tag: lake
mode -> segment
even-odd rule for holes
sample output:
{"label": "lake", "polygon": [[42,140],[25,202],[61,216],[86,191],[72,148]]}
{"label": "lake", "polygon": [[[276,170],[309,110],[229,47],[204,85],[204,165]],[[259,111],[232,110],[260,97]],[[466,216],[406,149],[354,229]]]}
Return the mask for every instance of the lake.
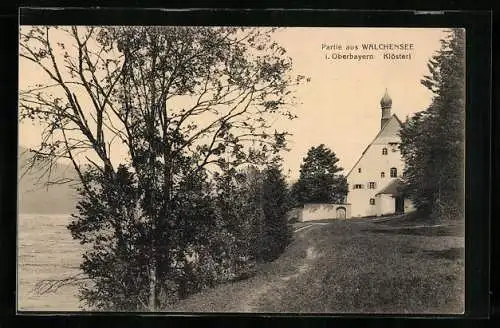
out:
{"label": "lake", "polygon": [[78,298],[78,286],[64,286],[54,292],[45,293],[40,295],[33,290],[38,282],[47,279],[62,279],[70,277],[81,272],[79,265],[81,261],[82,246],[77,241],[72,239],[70,232],[66,227],[71,220],[70,215],[52,215],[20,214],[18,220],[18,300],[18,311],[81,311]]}

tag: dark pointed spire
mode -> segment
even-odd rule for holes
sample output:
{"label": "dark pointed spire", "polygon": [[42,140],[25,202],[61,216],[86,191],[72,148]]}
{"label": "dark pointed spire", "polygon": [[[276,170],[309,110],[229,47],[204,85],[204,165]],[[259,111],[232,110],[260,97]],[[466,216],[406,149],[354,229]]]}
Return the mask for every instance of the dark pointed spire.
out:
{"label": "dark pointed spire", "polygon": [[388,93],[387,87],[385,90],[385,94],[383,96],[380,101],[381,108],[383,109],[387,108],[391,108],[392,106],[392,100]]}
{"label": "dark pointed spire", "polygon": [[388,93],[387,89],[386,87],[385,92],[385,93],[381,99],[380,103],[382,111],[381,122],[381,128],[382,130],[386,123],[390,120],[391,116],[391,114],[392,100]]}

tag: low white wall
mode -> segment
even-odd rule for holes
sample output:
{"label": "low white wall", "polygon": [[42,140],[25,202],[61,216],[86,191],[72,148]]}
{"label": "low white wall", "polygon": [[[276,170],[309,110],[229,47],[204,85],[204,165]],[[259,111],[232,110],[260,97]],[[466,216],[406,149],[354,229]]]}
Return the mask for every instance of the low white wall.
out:
{"label": "low white wall", "polygon": [[377,194],[375,201],[376,201],[377,209],[377,216],[385,215],[395,213],[395,197],[394,199],[391,195],[383,194],[379,194],[378,196]]}
{"label": "low white wall", "polygon": [[346,219],[351,217],[351,211],[350,204],[305,204],[300,212],[299,219],[301,221],[309,221],[329,219],[340,219],[343,213],[345,213],[345,217]]}

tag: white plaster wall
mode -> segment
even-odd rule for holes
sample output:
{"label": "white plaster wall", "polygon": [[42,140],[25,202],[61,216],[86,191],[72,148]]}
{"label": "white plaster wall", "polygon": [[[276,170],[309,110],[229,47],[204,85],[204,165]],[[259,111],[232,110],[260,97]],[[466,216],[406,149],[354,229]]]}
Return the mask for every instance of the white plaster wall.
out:
{"label": "white plaster wall", "polygon": [[[347,177],[348,189],[347,203],[351,204],[351,217],[373,216],[377,214],[377,199],[375,205],[370,205],[370,198],[376,199],[376,194],[393,180],[390,176],[390,167],[397,167],[398,178],[402,176],[404,165],[399,149],[396,147],[389,146],[389,142],[401,142],[397,134],[400,128],[399,122],[393,117],[384,131],[372,144],[365,152],[357,164],[352,169]],[[376,182],[375,189],[368,189],[369,182]],[[364,189],[353,189],[355,184],[362,184]],[[388,155],[382,155],[382,148],[388,148]],[[385,177],[381,179],[381,172],[385,172]],[[357,171],[361,167],[361,172]]]}
{"label": "white plaster wall", "polygon": [[385,215],[394,213],[395,211],[395,198],[394,198],[390,195],[385,194],[382,194],[378,195],[377,200],[379,204],[377,216]]}
{"label": "white plaster wall", "polygon": [[302,209],[300,217],[301,221],[309,221],[329,219],[337,219],[337,208],[341,207],[345,208],[346,212],[346,218],[350,218],[351,214],[350,204],[305,204],[303,209]]}

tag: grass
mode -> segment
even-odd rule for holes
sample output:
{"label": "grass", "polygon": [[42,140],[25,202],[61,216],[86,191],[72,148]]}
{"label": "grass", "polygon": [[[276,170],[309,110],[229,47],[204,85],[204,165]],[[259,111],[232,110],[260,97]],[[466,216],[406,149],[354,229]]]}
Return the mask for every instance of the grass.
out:
{"label": "grass", "polygon": [[[462,313],[464,301],[464,250],[463,225],[458,222],[449,225],[431,226],[436,224],[414,215],[381,222],[373,222],[368,219],[344,220],[328,220],[322,225],[313,225],[295,233],[293,242],[277,260],[260,266],[257,274],[245,280],[230,283],[206,290],[180,302],[165,311],[202,312],[370,313]],[[20,221],[19,248],[19,308],[25,310],[79,310],[76,288],[65,288],[54,294],[33,295],[31,291],[36,281],[43,279],[63,278],[76,271],[80,260],[79,245],[72,240],[65,228],[69,218],[46,218],[36,223],[31,217],[22,217]],[[310,222],[302,222],[299,226],[308,226]]]}
{"label": "grass", "polygon": [[216,287],[182,301],[169,311],[263,312],[310,313],[416,313],[420,314],[439,313],[462,313],[464,308],[464,240],[461,229],[451,226],[423,228],[412,227],[408,224],[399,226],[394,224],[374,223],[364,220],[354,221],[332,220],[329,225],[315,225],[297,232],[294,241],[279,259],[262,267],[257,275],[244,281]]}
{"label": "grass", "polygon": [[408,235],[431,236],[451,236],[456,234],[450,227],[446,226],[438,226],[432,227],[433,226],[429,227],[408,228],[390,229],[369,229],[370,232],[375,233],[395,234],[400,235]]}
{"label": "grass", "polygon": [[[396,215],[391,215],[379,217],[373,217],[377,219],[379,218],[383,219],[379,221],[374,221],[374,223],[379,223],[387,226],[402,227],[406,226],[411,227],[423,225],[436,225],[440,223],[427,215],[422,215],[418,212],[411,212],[406,214]],[[448,224],[454,225],[460,222],[448,222]],[[384,220],[385,217],[388,220]]]}

